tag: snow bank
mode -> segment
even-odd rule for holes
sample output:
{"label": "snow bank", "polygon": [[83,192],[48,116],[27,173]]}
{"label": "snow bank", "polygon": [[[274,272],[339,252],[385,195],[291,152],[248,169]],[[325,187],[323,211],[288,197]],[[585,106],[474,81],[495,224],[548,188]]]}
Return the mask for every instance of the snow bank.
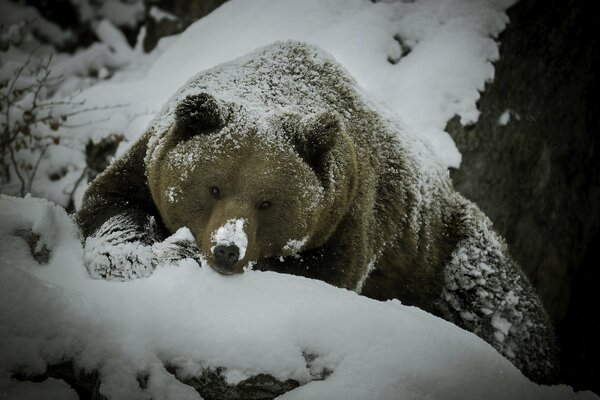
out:
{"label": "snow bank", "polygon": [[[275,0],[233,1],[226,3],[214,12],[195,23],[168,45],[164,43],[155,62],[146,64],[147,74],[134,81],[121,79],[116,73],[112,82],[94,86],[80,95],[90,105],[128,104],[122,108],[98,113],[93,120],[110,119],[112,132],[123,131],[130,140],[137,138],[168,97],[190,77],[203,70],[243,55],[257,48],[278,40],[295,39],[314,44],[330,52],[358,81],[361,86],[401,116],[412,129],[430,142],[445,165],[458,167],[460,155],[448,134],[443,131],[447,121],[455,115],[459,115],[463,123],[475,122],[478,117],[476,102],[485,83],[493,78],[494,71],[491,62],[498,58],[498,44],[492,39],[503,30],[508,20],[504,10],[514,2],[510,0],[428,0],[373,3],[369,0],[309,0],[305,1]],[[104,137],[108,131],[107,123],[101,122],[79,131],[77,135]]]}
{"label": "snow bank", "polygon": [[[225,277],[190,260],[158,268],[150,278],[124,282],[110,282],[90,279],[83,265],[81,245],[70,217],[60,208],[40,199],[20,199],[3,196],[0,200],[0,384],[0,394],[26,392],[31,384],[10,380],[10,372],[18,368],[31,373],[43,373],[47,364],[71,358],[78,368],[99,370],[102,381],[101,392],[110,399],[199,399],[199,395],[164,370],[165,363],[183,368],[187,374],[194,375],[207,367],[224,367],[229,381],[234,383],[249,376],[264,372],[281,379],[296,379],[304,385],[283,395],[282,399],[430,399],[597,399],[590,393],[574,393],[566,386],[546,387],[533,384],[490,346],[474,335],[418,309],[401,305],[398,301],[378,302],[315,280],[269,272],[248,271],[244,274]],[[13,232],[20,229],[33,230],[51,252],[49,264],[39,264],[32,259],[27,243]],[[140,388],[135,376],[141,371],[149,373],[147,389]],[[333,372],[323,381],[313,380],[326,369]],[[59,391],[60,385],[51,381],[46,384]],[[65,398],[73,395],[64,387]],[[308,363],[303,354],[312,354]]]}

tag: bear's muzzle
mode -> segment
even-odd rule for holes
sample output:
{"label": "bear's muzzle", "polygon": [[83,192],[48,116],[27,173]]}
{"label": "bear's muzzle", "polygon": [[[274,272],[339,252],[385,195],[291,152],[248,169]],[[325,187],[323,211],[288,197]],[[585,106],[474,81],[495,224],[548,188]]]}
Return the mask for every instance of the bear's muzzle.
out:
{"label": "bear's muzzle", "polygon": [[240,249],[235,245],[218,245],[213,248],[213,255],[215,263],[212,267],[220,273],[229,275],[235,273],[235,271],[233,268],[239,260],[240,256]]}

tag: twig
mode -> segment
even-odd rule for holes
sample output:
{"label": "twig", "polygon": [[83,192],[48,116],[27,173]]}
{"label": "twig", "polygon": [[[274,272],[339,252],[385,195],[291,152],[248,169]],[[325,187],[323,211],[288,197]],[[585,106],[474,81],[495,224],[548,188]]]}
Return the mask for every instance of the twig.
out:
{"label": "twig", "polygon": [[102,106],[98,106],[74,111],[69,113],[61,114],[61,116],[65,116],[68,117],[88,112],[105,110],[109,110],[126,106],[126,104],[116,104],[118,105]]}
{"label": "twig", "polygon": [[12,164],[16,174],[21,184],[21,190],[20,188],[21,196],[21,197],[25,196],[25,183],[24,179],[21,174],[16,160],[15,157],[13,148],[10,146],[8,146]]}
{"label": "twig", "polygon": [[74,128],[79,128],[89,126],[94,123],[105,122],[109,121],[111,119],[109,118],[102,118],[104,119],[100,119],[83,123],[79,124],[63,124],[60,126],[71,129]]}
{"label": "twig", "polygon": [[28,188],[28,192],[31,193],[33,181],[37,172],[39,166],[42,159],[49,147],[49,144],[46,144],[42,149],[40,154],[32,171],[29,177]]}
{"label": "twig", "polygon": [[83,179],[86,175],[88,171],[88,167],[86,166],[76,181],[73,188],[70,192],[69,194],[69,198],[67,206],[67,211],[69,212],[74,211],[75,208],[74,203],[74,195],[76,190],[83,180]]}
{"label": "twig", "polygon": [[50,63],[52,58],[52,55],[50,55],[46,64],[42,65],[43,61],[40,61],[41,69],[45,70],[44,71],[44,75],[40,80],[36,80],[37,86],[36,90],[34,92],[34,98],[33,98],[31,110],[33,110],[37,105],[37,101],[39,93],[44,86],[45,83],[51,72],[49,68]]}

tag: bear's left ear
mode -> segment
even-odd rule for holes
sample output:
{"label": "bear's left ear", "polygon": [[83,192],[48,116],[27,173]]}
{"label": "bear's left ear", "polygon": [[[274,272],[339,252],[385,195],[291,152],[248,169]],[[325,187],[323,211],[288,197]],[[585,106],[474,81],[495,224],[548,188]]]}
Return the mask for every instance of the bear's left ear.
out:
{"label": "bear's left ear", "polygon": [[177,130],[180,135],[189,137],[220,128],[225,125],[226,113],[226,109],[222,103],[207,92],[186,96],[177,106],[175,111],[177,123]]}
{"label": "bear's left ear", "polygon": [[322,112],[306,118],[302,122],[302,127],[295,137],[294,142],[295,147],[299,155],[312,167],[318,172],[325,168],[324,162],[327,157],[341,139],[344,133],[344,126],[340,116],[334,112]]}

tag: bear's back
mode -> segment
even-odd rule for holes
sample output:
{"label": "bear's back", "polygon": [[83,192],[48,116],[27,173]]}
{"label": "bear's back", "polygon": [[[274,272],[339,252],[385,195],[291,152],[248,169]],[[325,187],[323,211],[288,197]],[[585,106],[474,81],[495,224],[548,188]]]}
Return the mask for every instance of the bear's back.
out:
{"label": "bear's back", "polygon": [[239,103],[249,108],[260,108],[271,112],[275,110],[296,111],[308,114],[323,111],[335,111],[348,119],[357,108],[364,108],[357,92],[358,86],[352,77],[329,54],[318,48],[304,43],[289,41],[273,43],[246,56],[203,72],[191,79],[179,95],[185,96],[191,91],[209,91],[223,100]]}

